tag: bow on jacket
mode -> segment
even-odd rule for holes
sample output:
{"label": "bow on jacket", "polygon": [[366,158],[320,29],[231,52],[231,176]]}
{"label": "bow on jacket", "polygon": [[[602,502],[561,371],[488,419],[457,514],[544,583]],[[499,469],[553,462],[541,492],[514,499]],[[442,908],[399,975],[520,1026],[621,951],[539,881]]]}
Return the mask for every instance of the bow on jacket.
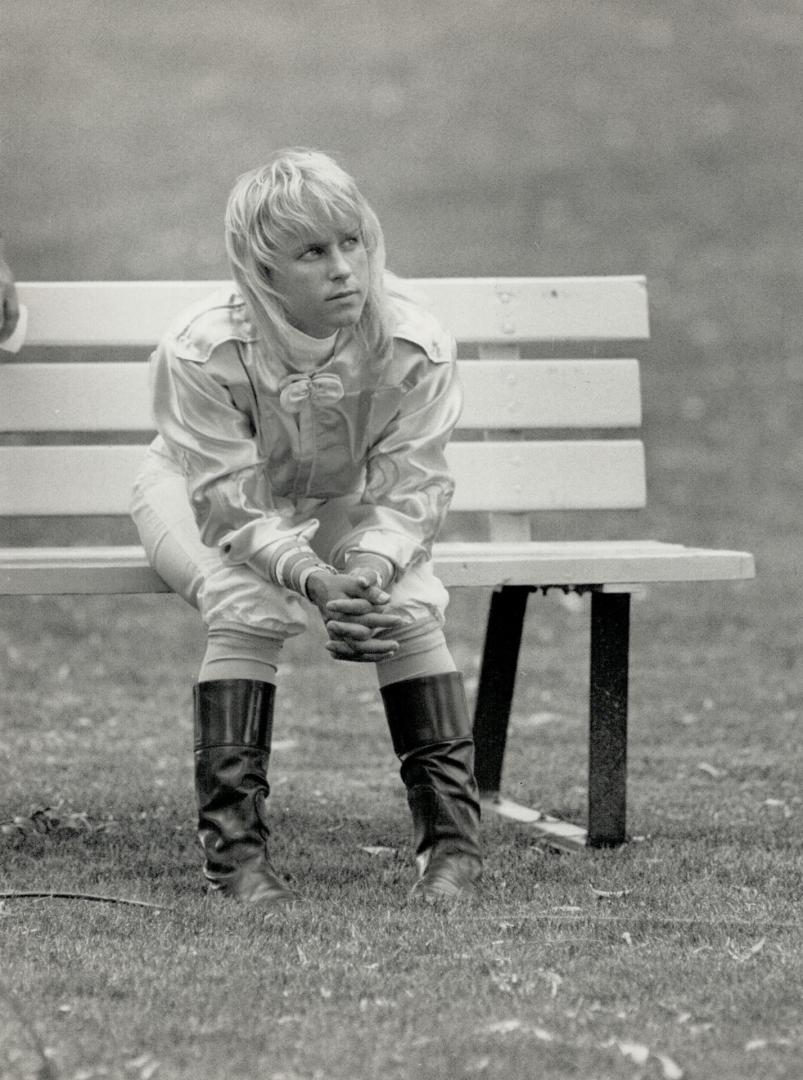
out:
{"label": "bow on jacket", "polygon": [[310,375],[294,374],[287,376],[280,384],[280,405],[286,412],[297,413],[308,403],[318,406],[332,405],[344,397],[344,389],[340,377],[333,373],[322,372]]}

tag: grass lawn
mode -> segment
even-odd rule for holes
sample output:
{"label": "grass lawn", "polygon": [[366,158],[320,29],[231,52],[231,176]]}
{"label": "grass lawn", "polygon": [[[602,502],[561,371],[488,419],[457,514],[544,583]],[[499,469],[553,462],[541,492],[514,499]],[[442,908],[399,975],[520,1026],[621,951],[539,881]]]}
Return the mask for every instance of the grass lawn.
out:
{"label": "grass lawn", "polygon": [[[295,911],[269,919],[202,900],[192,818],[189,697],[198,635],[193,619],[174,599],[14,601],[7,698],[13,710],[3,738],[4,806],[21,820],[3,836],[4,888],[74,892],[142,901],[160,908],[74,900],[9,899],[2,908],[4,1063],[8,1075],[38,1075],[34,1036],[53,1051],[54,1075],[196,1077],[509,1077],[796,1076],[800,1043],[800,761],[788,753],[800,702],[755,647],[745,614],[750,600],[723,587],[685,616],[652,597],[635,611],[630,820],[639,840],[622,851],[558,856],[533,844],[526,833],[491,819],[486,822],[487,873],[481,898],[456,914],[411,910],[404,901],[412,875],[407,813],[378,702],[364,668],[336,668],[293,644],[280,696],[272,798],[275,859],[307,898]],[[580,819],[584,806],[586,612],[544,600],[528,628],[527,657],[511,738],[506,781],[507,793]],[[470,677],[475,666],[474,595],[460,592],[454,599],[455,648]]]}
{"label": "grass lawn", "polygon": [[[312,143],[337,153],[361,180],[385,223],[393,267],[403,274],[647,273],[651,284],[653,336],[642,357],[651,503],[637,516],[550,516],[538,525],[543,535],[636,535],[754,550],[760,575],[756,584],[656,587],[634,605],[629,823],[638,840],[623,850],[555,856],[511,825],[485,821],[486,878],[479,898],[456,913],[411,909],[404,901],[412,876],[408,812],[369,670],[330,662],[315,631],[289,645],[277,708],[271,806],[275,861],[307,898],[298,908],[273,919],[203,900],[193,821],[190,692],[203,642],[193,614],[169,597],[5,600],[0,625],[3,700],[0,733],[0,891],[98,894],[111,900],[11,898],[0,903],[0,1078],[75,1080],[454,1080],[473,1077],[503,1080],[799,1080],[803,1033],[800,1004],[803,777],[798,731],[803,711],[801,509],[803,502],[803,352],[799,109],[803,12],[797,0],[581,0],[560,6],[543,0],[266,4],[74,2],[47,6],[32,0],[3,10],[0,221],[19,279],[220,277],[225,272],[219,240],[222,204],[233,177],[279,144]],[[555,596],[532,598],[503,785],[508,796],[582,820],[586,796],[587,607]],[[475,684],[485,595],[455,591],[448,633],[471,691]]]}

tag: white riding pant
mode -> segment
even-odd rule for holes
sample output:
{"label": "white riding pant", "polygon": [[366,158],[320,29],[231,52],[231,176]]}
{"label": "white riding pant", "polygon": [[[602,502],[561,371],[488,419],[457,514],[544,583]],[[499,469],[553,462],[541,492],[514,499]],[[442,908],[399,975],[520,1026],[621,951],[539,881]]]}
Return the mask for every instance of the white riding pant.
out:
{"label": "white riding pant", "polygon": [[[239,638],[246,643],[245,652],[260,648],[265,657],[271,653],[277,658],[283,641],[304,631],[311,605],[296,593],[266,580],[246,565],[226,564],[217,548],[207,546],[201,541],[180,467],[169,457],[150,447],[134,484],[131,512],[150,563],[171,589],[199,611],[211,641],[225,639],[228,647]],[[449,599],[448,592],[436,576],[431,561],[409,569],[389,590],[391,599],[385,611],[401,616],[403,625],[391,633],[400,648],[391,659],[376,664],[380,685],[421,674],[432,674],[455,669],[443,636],[444,615]],[[294,524],[315,517],[321,524],[310,544],[323,562],[331,562],[331,553],[347,522],[345,508],[353,499],[344,498],[325,501],[309,499],[299,504]]]}

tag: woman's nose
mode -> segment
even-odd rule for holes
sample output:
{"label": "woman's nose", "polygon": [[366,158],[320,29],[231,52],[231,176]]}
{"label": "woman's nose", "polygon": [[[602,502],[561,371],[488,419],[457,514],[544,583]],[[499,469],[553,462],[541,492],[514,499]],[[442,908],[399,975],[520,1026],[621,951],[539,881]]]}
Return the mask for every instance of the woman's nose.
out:
{"label": "woman's nose", "polygon": [[331,278],[346,277],[352,272],[350,265],[344,254],[338,249],[334,249],[331,254],[329,270]]}

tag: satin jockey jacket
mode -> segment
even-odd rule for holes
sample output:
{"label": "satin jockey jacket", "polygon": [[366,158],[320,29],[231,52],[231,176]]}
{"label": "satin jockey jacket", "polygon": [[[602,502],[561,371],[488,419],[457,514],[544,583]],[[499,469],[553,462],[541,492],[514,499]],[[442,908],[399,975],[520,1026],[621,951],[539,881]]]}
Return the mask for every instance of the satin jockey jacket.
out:
{"label": "satin jockey jacket", "polygon": [[249,565],[268,580],[280,580],[275,561],[290,548],[307,549],[318,527],[315,508],[341,499],[344,525],[328,558],[336,565],[346,565],[363,551],[384,557],[394,578],[429,557],[455,488],[444,453],[462,406],[453,339],[423,305],[392,293],[393,337],[392,353],[378,376],[352,329],[341,329],[327,344],[297,332],[298,348],[289,367],[268,352],[249,319],[243,298],[232,288],[217,292],[182,315],[151,356],[152,400],[158,435],[152,451],[169,456],[181,468],[201,538],[206,545],[218,547],[225,562]]}

